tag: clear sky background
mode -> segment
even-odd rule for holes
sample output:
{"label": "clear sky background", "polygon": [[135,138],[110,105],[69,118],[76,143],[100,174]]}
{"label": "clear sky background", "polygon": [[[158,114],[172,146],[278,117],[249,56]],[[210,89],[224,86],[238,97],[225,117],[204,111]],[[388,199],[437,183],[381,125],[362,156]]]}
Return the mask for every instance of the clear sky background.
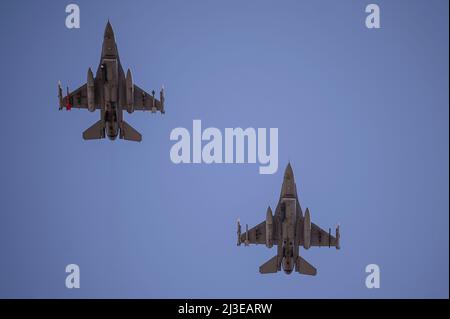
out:
{"label": "clear sky background", "polygon": [[[365,27],[365,1],[77,1],[81,10],[81,29],[65,28],[65,7],[69,2],[44,1],[0,2],[1,71],[0,183],[0,297],[242,298],[372,298],[449,297],[449,126],[448,1],[377,1],[381,8],[381,30],[370,30]],[[144,135],[142,143],[103,140],[86,142],[81,138],[82,131],[99,119],[99,114],[80,110],[58,112],[57,80],[75,89],[86,81],[87,67],[98,67],[104,28],[109,17],[113,26],[123,67],[132,69],[135,83],[150,91],[166,84],[166,115],[136,112],[124,118]],[[264,246],[236,248],[236,218],[252,226],[264,220],[267,206],[277,204],[283,172],[289,160],[292,164],[302,207],[310,207],[313,221],[325,229],[341,224],[342,249],[314,248],[300,254],[318,269],[317,277],[284,274],[260,275],[257,268],[276,253]],[[279,127],[279,171],[273,175],[258,175],[258,165],[174,165],[170,160],[170,131],[178,126],[192,130],[192,120],[201,119],[203,127]],[[65,289],[65,265],[76,262],[81,267],[81,289]],[[365,267],[372,262],[381,267],[381,289],[365,288]]]}

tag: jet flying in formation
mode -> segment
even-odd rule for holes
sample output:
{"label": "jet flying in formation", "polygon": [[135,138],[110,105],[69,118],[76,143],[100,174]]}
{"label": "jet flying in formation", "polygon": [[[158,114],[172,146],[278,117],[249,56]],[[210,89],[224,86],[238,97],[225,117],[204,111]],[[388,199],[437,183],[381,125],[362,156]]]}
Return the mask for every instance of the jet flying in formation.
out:
{"label": "jet flying in formation", "polygon": [[317,272],[315,268],[299,255],[299,247],[302,246],[306,249],[315,246],[324,246],[340,248],[340,238],[339,225],[337,226],[335,236],[331,235],[331,228],[328,232],[311,222],[311,217],[308,207],[306,210],[304,216],[299,203],[297,193],[292,167],[289,163],[285,171],[279,201],[274,216],[270,207],[268,207],[266,215],[266,220],[249,230],[247,224],[245,233],[241,234],[241,226],[238,220],[238,246],[243,242],[247,246],[250,244],[264,244],[269,248],[276,244],[278,253],[259,268],[260,273],[276,273],[282,269],[289,275],[294,269],[297,273],[315,276]]}
{"label": "jet flying in formation", "polygon": [[119,136],[120,139],[135,141],[141,141],[142,137],[133,127],[123,120],[123,109],[127,110],[128,113],[132,113],[136,110],[147,110],[153,113],[158,111],[164,114],[164,88],[160,92],[160,100],[156,99],[154,90],[151,95],[132,83],[132,76],[129,68],[125,76],[120,60],[113,30],[108,20],[105,30],[100,63],[95,76],[90,68],[87,73],[87,82],[79,88],[70,93],[67,87],[67,95],[63,97],[62,88],[59,82],[58,87],[59,109],[83,108],[93,112],[100,109],[100,120],[82,133],[85,140],[102,139],[107,135],[109,139],[114,140]]}

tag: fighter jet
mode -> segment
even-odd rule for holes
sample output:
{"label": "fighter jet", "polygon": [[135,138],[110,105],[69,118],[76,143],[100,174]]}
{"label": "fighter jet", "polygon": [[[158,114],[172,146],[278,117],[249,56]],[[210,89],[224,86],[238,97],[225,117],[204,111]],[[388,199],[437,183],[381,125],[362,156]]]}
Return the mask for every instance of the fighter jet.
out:
{"label": "fighter jet", "polygon": [[160,92],[160,100],[156,99],[154,90],[151,95],[132,83],[133,82],[131,72],[129,68],[125,76],[120,60],[113,30],[109,20],[105,29],[102,49],[100,63],[97,70],[95,78],[90,67],[87,73],[87,82],[79,88],[71,93],[67,87],[67,95],[63,98],[61,84],[58,84],[59,110],[75,108],[88,109],[91,113],[96,110],[100,110],[100,120],[82,133],[85,140],[100,139],[105,138],[105,132],[109,139],[114,140],[119,136],[120,139],[135,141],[141,141],[142,137],[140,133],[123,120],[123,110],[126,109],[128,113],[132,113],[136,110],[148,110],[154,113],[158,111],[164,114],[164,87]]}
{"label": "fighter jet", "polygon": [[331,228],[328,232],[311,222],[311,215],[307,207],[304,216],[299,203],[297,193],[292,167],[289,163],[285,171],[280,197],[274,215],[269,205],[266,215],[266,220],[249,230],[247,224],[245,233],[241,235],[241,226],[239,220],[237,224],[238,246],[243,242],[247,246],[250,244],[264,244],[269,248],[277,244],[277,254],[261,266],[259,270],[261,274],[275,273],[283,269],[285,273],[289,274],[294,270],[301,274],[316,276],[317,270],[299,255],[299,249],[301,245],[306,249],[315,246],[324,246],[340,248],[340,239],[339,224],[336,229],[335,237],[331,235]]}

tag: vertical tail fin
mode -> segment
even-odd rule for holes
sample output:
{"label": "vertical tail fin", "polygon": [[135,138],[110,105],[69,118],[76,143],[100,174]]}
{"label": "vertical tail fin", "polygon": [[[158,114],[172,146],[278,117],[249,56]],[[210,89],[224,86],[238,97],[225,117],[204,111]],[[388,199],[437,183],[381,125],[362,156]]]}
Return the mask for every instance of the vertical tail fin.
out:
{"label": "vertical tail fin", "polygon": [[296,266],[296,271],[300,273],[301,274],[314,276],[318,273],[317,272],[316,268],[315,268],[304,259],[300,256],[297,257]]}

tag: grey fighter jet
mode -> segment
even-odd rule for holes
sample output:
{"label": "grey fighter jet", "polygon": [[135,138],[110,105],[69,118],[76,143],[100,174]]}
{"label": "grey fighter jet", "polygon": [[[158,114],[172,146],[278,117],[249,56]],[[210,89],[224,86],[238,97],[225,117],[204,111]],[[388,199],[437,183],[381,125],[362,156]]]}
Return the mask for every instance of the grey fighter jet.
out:
{"label": "grey fighter jet", "polygon": [[68,111],[72,108],[77,108],[88,109],[91,113],[96,110],[100,110],[100,120],[82,133],[85,140],[102,139],[107,135],[109,139],[115,140],[118,135],[120,139],[135,141],[141,141],[142,137],[140,133],[123,120],[123,110],[126,109],[128,113],[132,113],[136,110],[147,110],[153,113],[158,111],[164,114],[164,88],[160,92],[160,100],[156,99],[154,90],[151,95],[132,83],[132,76],[129,69],[125,75],[120,61],[113,30],[109,20],[105,29],[100,64],[94,77],[90,67],[87,73],[87,83],[83,85],[75,91],[69,93],[69,88],[67,88],[67,95],[63,97],[60,82],[58,86],[59,108],[61,110],[65,107]]}
{"label": "grey fighter jet", "polygon": [[241,226],[238,220],[238,246],[243,242],[247,246],[250,244],[264,244],[269,248],[277,244],[277,255],[270,259],[259,268],[260,273],[264,274],[269,273],[275,273],[283,269],[288,275],[294,270],[301,274],[310,275],[314,276],[318,272],[315,268],[299,255],[299,249],[302,245],[306,250],[313,246],[323,246],[340,248],[340,241],[339,224],[336,229],[335,237],[331,235],[331,229],[327,231],[312,223],[308,207],[303,215],[298,199],[295,181],[291,165],[288,163],[284,176],[280,197],[274,215],[270,207],[267,208],[266,220],[249,230],[247,224],[245,233],[241,235]]}

